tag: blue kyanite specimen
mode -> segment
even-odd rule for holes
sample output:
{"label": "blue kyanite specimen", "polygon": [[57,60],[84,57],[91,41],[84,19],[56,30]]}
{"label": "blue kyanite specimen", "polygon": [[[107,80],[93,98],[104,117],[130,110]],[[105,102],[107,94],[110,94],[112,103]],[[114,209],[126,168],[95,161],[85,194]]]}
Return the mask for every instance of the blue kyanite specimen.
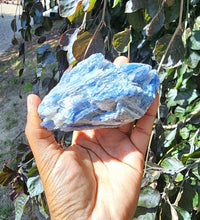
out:
{"label": "blue kyanite specimen", "polygon": [[156,70],[150,70],[153,68],[149,65],[137,63],[122,64],[120,68],[116,68],[113,63],[105,59],[102,54],[94,54],[76,65],[71,71],[64,74],[57,86],[53,88],[49,94],[45,96],[42,102],[39,106],[38,111],[40,116],[43,121],[41,125],[47,128],[48,130],[59,129],[66,132],[74,130],[93,129],[109,127],[117,127],[135,120],[143,116],[149,107],[156,95],[159,85],[159,81]]}

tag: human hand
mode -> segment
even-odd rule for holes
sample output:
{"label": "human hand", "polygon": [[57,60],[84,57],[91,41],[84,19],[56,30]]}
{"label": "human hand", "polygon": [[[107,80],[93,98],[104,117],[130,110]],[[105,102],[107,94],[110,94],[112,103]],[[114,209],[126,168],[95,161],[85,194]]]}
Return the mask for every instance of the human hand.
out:
{"label": "human hand", "polygon": [[[132,219],[136,208],[140,189],[143,170],[144,157],[151,133],[158,106],[158,95],[146,113],[137,123],[132,131],[133,123],[128,124],[117,128],[113,128],[79,131],[74,132],[72,141],[72,145],[65,149],[60,148],[51,132],[40,126],[41,120],[38,115],[37,108],[41,101],[39,97],[35,95],[30,95],[27,102],[28,110],[26,130],[26,135],[34,155],[43,184],[50,212],[51,219],[62,220],[66,219],[79,220],[85,220],[92,219],[96,220],[113,219]],[[116,66],[129,61],[124,57],[118,57],[115,61]]]}

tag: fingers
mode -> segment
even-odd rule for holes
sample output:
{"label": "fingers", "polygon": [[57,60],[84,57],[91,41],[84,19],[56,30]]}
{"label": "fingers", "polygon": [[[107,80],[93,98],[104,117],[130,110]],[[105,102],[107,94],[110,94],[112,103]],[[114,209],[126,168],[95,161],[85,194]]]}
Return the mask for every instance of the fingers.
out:
{"label": "fingers", "polygon": [[145,155],[146,149],[148,145],[152,130],[152,128],[156,115],[158,107],[159,99],[158,93],[156,97],[149,108],[143,117],[139,119],[131,135],[131,140],[135,147],[137,147],[142,154]]}
{"label": "fingers", "polygon": [[27,138],[34,155],[36,160],[41,160],[45,153],[47,146],[52,145],[50,146],[55,145],[56,148],[57,144],[54,137],[51,132],[44,128],[40,126],[41,122],[41,120],[38,114],[37,110],[39,105],[41,101],[39,97],[35,95],[29,95],[27,99],[27,107],[28,111],[27,118],[27,123],[25,131]]}

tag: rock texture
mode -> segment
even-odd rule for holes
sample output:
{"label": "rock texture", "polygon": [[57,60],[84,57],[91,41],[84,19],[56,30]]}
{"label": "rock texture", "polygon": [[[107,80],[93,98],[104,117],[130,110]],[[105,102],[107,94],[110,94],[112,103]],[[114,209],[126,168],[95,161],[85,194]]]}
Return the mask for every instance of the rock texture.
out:
{"label": "rock texture", "polygon": [[144,64],[136,63],[122,64],[120,68],[116,68],[114,64],[105,59],[102,54],[93,54],[88,58],[77,64],[71,71],[64,74],[56,87],[52,89],[50,93],[46,96],[44,98],[38,109],[39,115],[43,121],[41,125],[47,128],[48,130],[59,129],[66,132],[74,130],[93,129],[109,127],[117,127],[135,120],[143,116],[149,107],[156,95],[159,86],[159,82],[156,70],[152,70],[151,66]]}

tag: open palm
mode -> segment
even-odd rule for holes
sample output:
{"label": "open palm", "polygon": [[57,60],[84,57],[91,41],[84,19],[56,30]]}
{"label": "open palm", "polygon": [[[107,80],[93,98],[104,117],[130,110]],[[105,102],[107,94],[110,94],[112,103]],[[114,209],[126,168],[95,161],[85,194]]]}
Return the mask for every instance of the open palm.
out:
{"label": "open palm", "polygon": [[52,220],[57,219],[63,220],[66,219],[84,220],[91,219],[97,220],[112,219],[131,219],[134,214],[137,204],[142,176],[144,157],[158,105],[158,96],[156,98],[147,112],[137,123],[133,130],[133,124],[128,124],[118,128],[114,128],[80,131],[73,134],[72,146],[64,150],[58,146],[51,132],[40,126],[41,120],[38,115],[37,110],[38,106],[41,101],[39,97],[31,94],[28,98],[28,112],[27,119],[26,134],[34,155],[43,184]]}

